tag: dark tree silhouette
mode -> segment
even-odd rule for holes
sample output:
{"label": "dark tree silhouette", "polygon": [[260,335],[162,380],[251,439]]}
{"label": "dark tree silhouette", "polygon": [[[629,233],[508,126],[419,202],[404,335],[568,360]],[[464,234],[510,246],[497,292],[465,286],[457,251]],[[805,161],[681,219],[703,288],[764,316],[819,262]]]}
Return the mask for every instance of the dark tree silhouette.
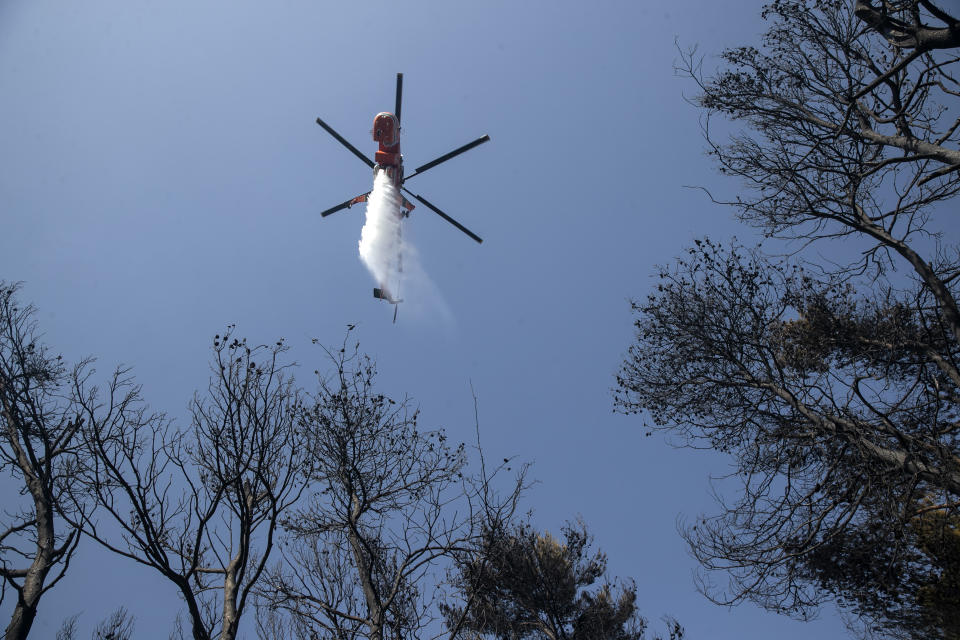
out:
{"label": "dark tree silhouette", "polygon": [[[206,394],[196,396],[191,405],[191,428],[177,430],[162,414],[150,414],[137,395],[128,404],[106,405],[93,391],[82,398],[86,447],[83,465],[77,470],[98,508],[78,521],[84,532],[109,550],[153,568],[174,584],[186,604],[192,636],[197,640],[236,638],[241,618],[273,552],[281,518],[306,487],[306,452],[299,427],[300,395],[281,358],[287,349],[281,340],[274,345],[252,347],[234,336],[231,328],[213,341],[212,377]],[[135,387],[122,370],[114,376],[109,386],[110,398]],[[101,525],[102,516],[110,525]]]}
{"label": "dark tree silhouette", "polygon": [[94,630],[91,636],[92,640],[133,640],[134,636],[134,617],[122,606],[116,609],[109,617],[99,623]]}
{"label": "dark tree silhouette", "polygon": [[[824,1],[772,2],[763,13],[772,23],[760,47],[728,49],[715,76],[702,76],[700,61],[686,54],[680,69],[698,83],[710,149],[723,173],[741,178],[746,188],[732,203],[743,221],[774,237],[792,240],[793,258],[774,259],[759,251],[699,241],[682,259],[660,271],[657,287],[647,300],[635,302],[637,337],[617,378],[617,407],[624,412],[647,411],[654,425],[680,435],[682,444],[717,449],[734,457],[740,490],[721,492],[721,515],[698,519],[685,533],[703,567],[725,573],[730,582],[718,588],[705,573],[702,587],[713,599],[727,604],[749,598],[770,609],[805,617],[826,599],[835,598],[890,632],[925,637],[956,637],[960,631],[937,603],[957,572],[955,544],[960,503],[960,311],[955,298],[960,256],[955,246],[944,243],[939,218],[948,214],[960,186],[960,115],[956,19],[929,1],[881,2]],[[855,261],[839,264],[803,250],[812,244],[822,252],[837,238],[860,251]],[[711,137],[710,116],[726,116],[743,128],[724,143]]]}
{"label": "dark tree silhouette", "polygon": [[506,463],[487,476],[484,469],[477,478],[466,474],[467,451],[464,446],[449,446],[444,431],[419,431],[416,411],[407,399],[396,401],[375,390],[376,367],[371,358],[344,344],[342,348],[326,351],[334,366],[331,374],[320,376],[319,388],[302,420],[308,438],[315,492],[308,504],[290,515],[285,524],[295,539],[284,551],[284,562],[273,573],[262,597],[270,603],[264,620],[275,630],[278,622],[269,609],[287,613],[293,635],[300,638],[329,637],[339,640],[416,638],[435,616],[434,594],[442,577],[441,563],[448,563],[456,552],[472,547],[484,527],[500,527],[511,519],[524,486],[525,466],[521,468],[510,491],[498,497],[489,484]]}
{"label": "dark tree silhouette", "polygon": [[[455,637],[465,639],[480,636],[521,640],[642,640],[647,623],[636,610],[636,587],[631,583],[617,585],[605,579],[606,557],[602,552],[591,553],[591,537],[582,521],[564,527],[562,541],[525,523],[505,530],[487,532],[476,549],[463,554],[451,580],[462,604],[442,604],[449,628],[457,630]],[[676,640],[683,638],[683,631],[677,622],[669,619],[669,637]]]}
{"label": "dark tree silhouette", "polygon": [[[134,640],[134,617],[121,605],[105,619],[98,623],[91,635],[91,640]],[[80,614],[75,614],[65,619],[56,635],[56,640],[77,640],[78,634],[77,624]]]}
{"label": "dark tree silhouette", "polygon": [[[5,636],[8,640],[20,640],[27,637],[37,612],[41,597],[63,577],[79,540],[77,532],[59,517],[58,486],[74,481],[72,470],[82,422],[71,392],[71,372],[60,356],[53,356],[43,344],[35,319],[36,309],[31,305],[22,305],[17,299],[18,285],[0,282],[0,426],[0,471],[13,477],[20,487],[25,500],[5,504],[0,531],[0,603],[11,591],[16,600]],[[87,366],[82,362],[77,371],[83,371]]]}

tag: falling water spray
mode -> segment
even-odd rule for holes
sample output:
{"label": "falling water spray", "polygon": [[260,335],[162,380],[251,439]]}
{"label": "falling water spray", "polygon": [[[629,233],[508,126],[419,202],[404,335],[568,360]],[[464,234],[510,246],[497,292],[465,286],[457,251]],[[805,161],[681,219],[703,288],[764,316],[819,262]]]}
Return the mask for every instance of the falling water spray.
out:
{"label": "falling water spray", "polygon": [[403,243],[401,233],[401,224],[402,218],[400,193],[386,171],[379,171],[374,181],[373,189],[368,198],[365,223],[362,229],[359,244],[359,252],[361,259],[379,286],[386,288],[394,296],[398,296],[402,271]]}
{"label": "falling water spray", "polygon": [[386,171],[379,171],[374,181],[374,186],[367,200],[366,216],[359,243],[359,252],[361,259],[375,280],[376,286],[385,289],[393,299],[403,298],[405,311],[408,317],[427,318],[446,326],[452,326],[453,316],[441,293],[422,268],[416,248],[403,238],[401,231],[403,216],[401,194]]}

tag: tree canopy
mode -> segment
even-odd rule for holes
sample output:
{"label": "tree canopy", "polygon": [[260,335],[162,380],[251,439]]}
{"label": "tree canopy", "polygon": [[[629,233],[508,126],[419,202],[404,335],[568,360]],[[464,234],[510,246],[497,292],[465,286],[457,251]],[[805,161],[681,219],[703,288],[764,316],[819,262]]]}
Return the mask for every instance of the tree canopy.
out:
{"label": "tree canopy", "polygon": [[[682,444],[716,449],[734,458],[733,483],[720,488],[720,514],[698,518],[684,530],[692,551],[708,572],[701,575],[703,591],[720,603],[752,600],[772,610],[807,618],[830,598],[857,611],[887,632],[926,637],[956,637],[960,632],[947,604],[957,569],[954,552],[960,503],[960,311],[956,302],[960,252],[944,233],[960,183],[958,139],[957,20],[930,2],[856,2],[823,0],[770,3],[762,13],[771,24],[760,45],[725,50],[718,71],[706,75],[694,53],[684,54],[680,69],[697,84],[709,148],[722,173],[740,179],[743,189],[728,204],[769,240],[761,249],[700,239],[677,261],[658,270],[656,287],[646,300],[633,302],[637,332],[617,379],[616,407],[627,413],[645,411],[655,427],[680,435]],[[741,127],[726,140],[716,138],[711,117],[725,117]]]}
{"label": "tree canopy", "polygon": [[[524,523],[508,530],[488,531],[478,548],[463,555],[452,578],[463,605],[446,604],[442,607],[449,627],[458,631],[456,637],[469,638],[479,635],[494,638],[510,638],[529,640],[643,640],[647,623],[639,614],[636,605],[636,587],[631,583],[617,583],[606,578],[606,555],[591,550],[592,539],[583,522],[565,525],[561,540]],[[674,620],[668,620],[671,640],[681,640],[684,631]]]}

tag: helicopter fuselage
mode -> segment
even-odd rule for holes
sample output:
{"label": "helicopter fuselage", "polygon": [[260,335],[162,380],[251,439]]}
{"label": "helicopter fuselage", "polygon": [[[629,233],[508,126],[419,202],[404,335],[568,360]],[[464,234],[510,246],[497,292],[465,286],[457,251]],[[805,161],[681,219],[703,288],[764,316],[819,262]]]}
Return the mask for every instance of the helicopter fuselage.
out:
{"label": "helicopter fuselage", "polygon": [[386,171],[396,187],[400,189],[403,179],[403,161],[400,149],[400,127],[398,119],[392,112],[380,112],[375,117],[372,132],[373,140],[379,143],[379,148],[375,154],[376,165],[374,169],[375,174],[381,171]]}
{"label": "helicopter fuselage", "polygon": [[391,112],[380,112],[375,117],[372,132],[373,140],[379,143],[379,148],[375,154],[374,177],[384,171],[398,191],[401,206],[400,211],[400,217],[408,217],[410,212],[416,207],[400,194],[403,182],[403,159],[400,150],[400,127],[398,118]]}

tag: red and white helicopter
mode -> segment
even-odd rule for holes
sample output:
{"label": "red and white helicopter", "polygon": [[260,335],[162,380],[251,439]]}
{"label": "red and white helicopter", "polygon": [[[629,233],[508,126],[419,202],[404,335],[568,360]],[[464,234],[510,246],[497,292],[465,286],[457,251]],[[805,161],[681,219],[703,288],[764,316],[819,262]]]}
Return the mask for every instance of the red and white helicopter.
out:
{"label": "red and white helicopter", "polygon": [[[373,140],[380,143],[373,162],[319,117],[315,121],[338,141],[366,164],[373,169],[375,179],[379,172],[385,172],[399,192],[405,192],[460,230],[478,243],[483,243],[481,238],[420,195],[409,191],[404,185],[406,181],[489,140],[489,136],[485,135],[435,159],[417,168],[408,176],[404,176],[403,159],[400,150],[400,121],[403,74],[397,73],[395,113],[381,112],[375,116],[372,133]],[[340,210],[349,208],[358,203],[367,202],[370,191],[343,202],[322,212],[321,216],[325,217]],[[403,300],[392,297],[386,287],[386,282],[373,289],[374,297],[395,305]],[[400,216],[405,217],[416,207],[401,194]]]}

